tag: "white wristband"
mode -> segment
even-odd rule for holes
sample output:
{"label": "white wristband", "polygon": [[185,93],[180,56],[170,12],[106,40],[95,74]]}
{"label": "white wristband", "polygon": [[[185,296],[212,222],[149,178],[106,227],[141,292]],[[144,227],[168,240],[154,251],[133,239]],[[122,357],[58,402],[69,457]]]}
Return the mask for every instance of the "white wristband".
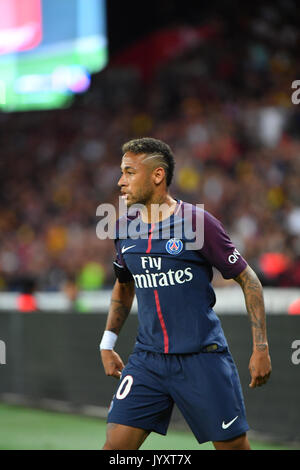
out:
{"label": "white wristband", "polygon": [[106,350],[112,350],[114,347],[116,343],[118,336],[118,335],[110,331],[106,330],[103,335],[99,348],[101,350],[105,349]]}

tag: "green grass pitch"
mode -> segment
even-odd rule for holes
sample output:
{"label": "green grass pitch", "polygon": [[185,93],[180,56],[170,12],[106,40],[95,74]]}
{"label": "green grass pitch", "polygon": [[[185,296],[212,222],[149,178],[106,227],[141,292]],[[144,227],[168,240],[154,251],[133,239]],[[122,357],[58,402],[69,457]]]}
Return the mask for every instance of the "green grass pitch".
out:
{"label": "green grass pitch", "polygon": [[[39,410],[4,404],[0,404],[0,450],[100,450],[105,440],[106,424],[104,420],[75,415]],[[191,432],[169,431],[166,437],[152,432],[142,446],[141,450],[210,450],[214,448],[211,443],[199,445]],[[280,450],[289,449],[289,447],[264,443],[255,441],[251,441],[252,450]]]}

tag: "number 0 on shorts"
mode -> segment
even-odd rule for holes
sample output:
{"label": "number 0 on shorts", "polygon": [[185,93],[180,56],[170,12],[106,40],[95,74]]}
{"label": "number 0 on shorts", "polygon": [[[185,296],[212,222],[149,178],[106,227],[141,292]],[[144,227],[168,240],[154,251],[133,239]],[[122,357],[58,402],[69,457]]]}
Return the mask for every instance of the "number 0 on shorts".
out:
{"label": "number 0 on shorts", "polygon": [[131,389],[133,382],[133,377],[130,375],[126,375],[128,376],[125,376],[120,385],[118,389],[116,394],[116,398],[120,400],[124,399],[129,393]]}

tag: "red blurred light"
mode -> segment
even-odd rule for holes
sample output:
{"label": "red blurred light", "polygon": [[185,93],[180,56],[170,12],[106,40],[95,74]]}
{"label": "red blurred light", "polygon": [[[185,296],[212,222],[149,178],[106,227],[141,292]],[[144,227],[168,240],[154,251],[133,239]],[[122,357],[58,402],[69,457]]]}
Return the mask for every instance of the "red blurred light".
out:
{"label": "red blurred light", "polygon": [[261,256],[259,262],[261,270],[265,275],[271,278],[276,277],[285,271],[288,267],[290,263],[289,258],[285,255],[280,253],[266,253]]}

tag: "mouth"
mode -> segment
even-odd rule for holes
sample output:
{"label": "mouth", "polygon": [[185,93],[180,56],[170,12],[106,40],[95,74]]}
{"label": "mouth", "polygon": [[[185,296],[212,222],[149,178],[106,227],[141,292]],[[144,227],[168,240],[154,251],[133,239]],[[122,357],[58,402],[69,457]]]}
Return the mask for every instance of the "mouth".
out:
{"label": "mouth", "polygon": [[121,198],[126,202],[127,201],[129,196],[128,193],[122,192],[121,194]]}

